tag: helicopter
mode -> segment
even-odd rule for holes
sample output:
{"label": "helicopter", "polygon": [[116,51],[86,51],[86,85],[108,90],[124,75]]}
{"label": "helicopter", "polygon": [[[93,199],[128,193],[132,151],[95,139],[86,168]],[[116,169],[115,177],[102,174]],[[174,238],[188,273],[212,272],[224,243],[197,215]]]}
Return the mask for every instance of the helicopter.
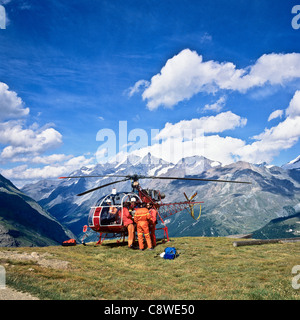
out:
{"label": "helicopter", "polygon": [[[91,208],[88,217],[88,225],[83,226],[83,231],[84,235],[82,239],[82,244],[85,244],[84,240],[88,237],[87,231],[90,230],[99,233],[99,239],[96,245],[101,245],[108,234],[112,234],[115,236],[120,235],[124,242],[127,235],[127,229],[123,224],[122,209],[125,207],[129,208],[132,203],[136,206],[143,204],[151,203],[157,212],[157,217],[163,226],[154,230],[164,230],[164,240],[169,241],[168,228],[165,222],[166,218],[180,212],[185,210],[190,214],[193,219],[198,220],[201,215],[201,205],[205,202],[201,201],[194,201],[197,195],[196,191],[190,198],[184,193],[186,201],[167,203],[161,202],[165,198],[165,194],[153,189],[143,189],[138,180],[145,179],[176,180],[208,182],[251,184],[252,182],[213,179],[177,177],[162,177],[133,174],[134,175],[95,175],[59,177],[59,179],[71,179],[109,177],[123,178],[123,179],[104,184],[77,194],[77,196],[82,196],[89,193],[114,184],[131,180],[131,186],[132,190],[128,192],[117,192],[115,187],[111,193],[103,196]],[[199,215],[195,217],[194,207],[199,205]]]}

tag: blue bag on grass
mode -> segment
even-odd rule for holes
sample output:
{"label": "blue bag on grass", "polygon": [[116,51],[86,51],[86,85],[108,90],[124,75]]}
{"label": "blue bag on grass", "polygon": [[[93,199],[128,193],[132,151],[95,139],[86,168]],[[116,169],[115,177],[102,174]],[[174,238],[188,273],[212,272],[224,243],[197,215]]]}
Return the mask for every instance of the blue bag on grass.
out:
{"label": "blue bag on grass", "polygon": [[169,247],[165,248],[165,253],[163,257],[165,259],[175,259],[178,255],[175,247]]}

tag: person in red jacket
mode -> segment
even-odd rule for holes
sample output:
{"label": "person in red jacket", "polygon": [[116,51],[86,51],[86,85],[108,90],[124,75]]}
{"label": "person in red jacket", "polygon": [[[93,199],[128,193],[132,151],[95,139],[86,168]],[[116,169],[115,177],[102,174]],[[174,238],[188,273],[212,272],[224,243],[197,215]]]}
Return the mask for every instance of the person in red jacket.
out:
{"label": "person in red jacket", "polygon": [[123,225],[127,228],[128,232],[128,248],[134,248],[135,235],[135,231],[134,222],[132,217],[126,205],[125,205],[122,210],[123,220]]}
{"label": "person in red jacket", "polygon": [[142,207],[135,210],[134,220],[137,224],[137,231],[139,247],[140,250],[144,250],[144,245],[143,234],[144,234],[147,244],[149,250],[153,250],[149,231],[149,222],[152,222],[151,217],[149,212],[147,208],[146,209],[144,204]]}
{"label": "person in red jacket", "polygon": [[155,232],[157,221],[157,210],[154,208],[152,203],[147,203],[147,209],[148,209],[151,216],[151,220],[152,220],[149,224],[149,228],[151,240],[153,248],[156,246],[156,237]]}

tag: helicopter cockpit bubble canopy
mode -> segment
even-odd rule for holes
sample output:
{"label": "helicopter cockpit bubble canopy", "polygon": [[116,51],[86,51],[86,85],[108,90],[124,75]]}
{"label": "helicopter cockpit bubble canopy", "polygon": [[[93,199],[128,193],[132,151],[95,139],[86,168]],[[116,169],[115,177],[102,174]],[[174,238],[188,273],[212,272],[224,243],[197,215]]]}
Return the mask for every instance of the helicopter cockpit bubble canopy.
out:
{"label": "helicopter cockpit bubble canopy", "polygon": [[[123,216],[122,218],[121,210],[125,203],[130,203],[132,200],[132,198],[135,198],[137,203],[140,203],[141,201],[140,197],[136,193],[130,192],[115,192],[104,196],[97,201],[95,205],[91,208],[88,219],[88,224],[94,231],[98,231],[99,227],[104,226],[114,226],[112,227],[122,226]],[[108,214],[111,211],[115,211],[113,215]]]}
{"label": "helicopter cockpit bubble canopy", "polygon": [[135,198],[136,200],[136,202],[141,202],[141,200],[139,196],[135,193],[131,192],[120,192],[116,193],[112,193],[108,195],[106,195],[100,198],[96,203],[94,207],[91,208],[102,206],[100,207],[104,207],[109,206],[107,207],[114,206],[122,206],[123,208],[124,203],[129,202],[131,202],[131,198]]}

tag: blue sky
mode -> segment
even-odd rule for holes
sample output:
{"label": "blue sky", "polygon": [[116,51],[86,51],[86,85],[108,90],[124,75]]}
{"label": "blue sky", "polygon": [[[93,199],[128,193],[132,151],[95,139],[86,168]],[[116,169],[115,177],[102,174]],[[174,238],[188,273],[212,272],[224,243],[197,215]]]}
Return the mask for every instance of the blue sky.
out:
{"label": "blue sky", "polygon": [[[163,146],[167,140],[185,129],[195,130],[200,127],[204,130],[203,155],[226,164],[238,160],[257,162],[265,161],[272,164],[281,165],[299,156],[300,118],[300,31],[292,28],[291,22],[295,15],[290,12],[298,1],[189,0],[142,0],[98,0],[48,1],[0,0],[6,11],[7,21],[6,29],[0,29],[0,167],[3,175],[20,185],[32,180],[51,178],[68,173],[83,165],[97,164],[96,152],[100,150],[104,142],[96,141],[96,134],[103,129],[114,130],[117,138],[117,151],[129,151],[134,141],[128,141],[128,145],[119,150],[118,145],[119,121],[127,121],[127,130],[144,129],[150,138],[151,129],[159,129],[161,139],[158,143]],[[140,154],[148,152],[158,155],[154,146],[147,142]],[[168,159],[168,154],[163,154],[164,159]],[[193,155],[189,149],[187,155]]]}

